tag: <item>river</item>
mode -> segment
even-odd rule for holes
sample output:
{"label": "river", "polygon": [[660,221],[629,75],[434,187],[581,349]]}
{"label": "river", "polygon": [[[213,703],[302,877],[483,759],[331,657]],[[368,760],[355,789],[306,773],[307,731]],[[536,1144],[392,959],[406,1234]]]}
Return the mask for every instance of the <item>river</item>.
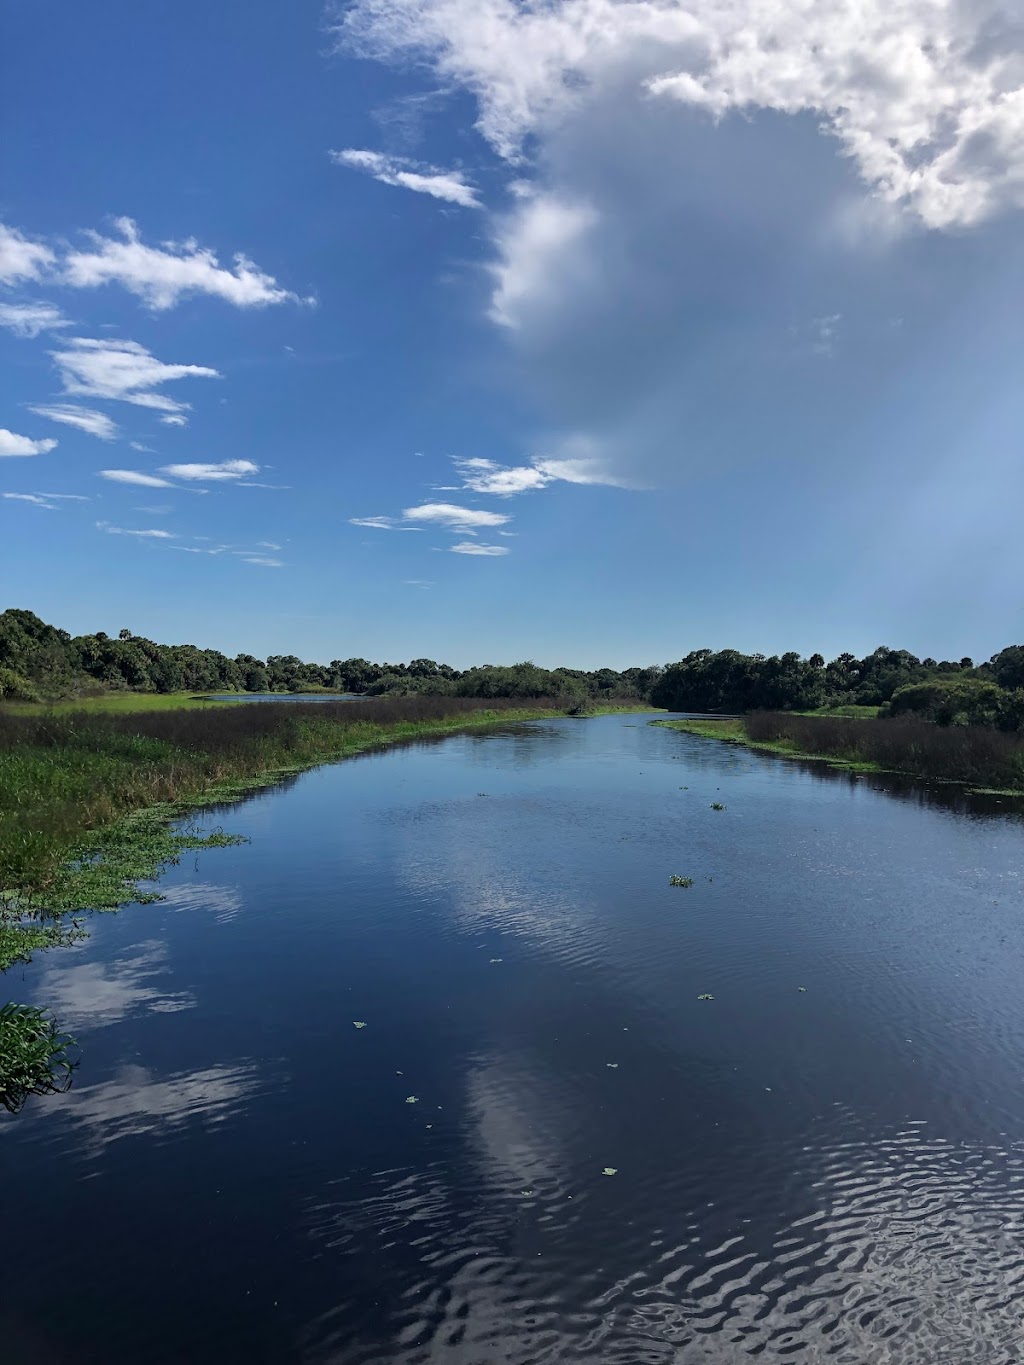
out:
{"label": "river", "polygon": [[619,715],[524,724],[366,756],[305,774],[216,817],[251,843],[189,855],[160,880],[165,901],[90,919],[90,938],[7,975],[8,995],[49,1005],[80,1039],[82,1059],[72,1090],[0,1119],[4,1251],[0,1327],[4,1365],[226,1365],[230,1361],[348,1365],[733,1365],[750,1360],[848,1365],[1019,1365],[1024,1338],[1024,819],[1017,804],[782,761]]}

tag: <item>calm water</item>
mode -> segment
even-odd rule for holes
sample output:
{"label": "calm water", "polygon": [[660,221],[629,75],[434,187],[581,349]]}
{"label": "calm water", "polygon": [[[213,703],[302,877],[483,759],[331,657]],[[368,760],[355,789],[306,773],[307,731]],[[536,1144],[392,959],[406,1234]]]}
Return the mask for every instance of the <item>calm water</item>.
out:
{"label": "calm water", "polygon": [[[0,1120],[2,1225],[8,1249],[0,1289],[0,1355],[5,1363],[335,1362],[339,1365],[704,1365],[742,1361],[1018,1365],[1024,1356],[1024,823],[1010,805],[813,770],[618,717],[533,724],[365,758],[308,774],[221,817],[253,842],[192,857],[164,877],[165,902],[95,919],[88,943],[37,959],[11,993],[52,1005],[84,1046],[74,1090]],[[671,873],[695,878],[690,890],[668,888]]]}

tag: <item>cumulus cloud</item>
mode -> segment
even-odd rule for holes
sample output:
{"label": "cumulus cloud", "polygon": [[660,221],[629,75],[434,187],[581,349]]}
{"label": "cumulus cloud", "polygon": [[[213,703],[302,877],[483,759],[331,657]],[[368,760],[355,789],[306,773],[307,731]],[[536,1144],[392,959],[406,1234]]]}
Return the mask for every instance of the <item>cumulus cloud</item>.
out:
{"label": "cumulus cloud", "polygon": [[8,284],[37,279],[54,264],[55,254],[49,246],[26,236],[18,230],[0,223],[0,282]]}
{"label": "cumulus cloud", "polygon": [[432,503],[404,509],[402,513],[403,519],[414,522],[423,522],[462,531],[474,531],[478,528],[502,526],[511,519],[508,515],[480,509],[474,509],[446,503]]}
{"label": "cumulus cloud", "polygon": [[[869,297],[857,285],[886,269],[883,253],[914,249],[923,231],[957,231],[958,247],[967,229],[1024,205],[1024,28],[1008,0],[821,0],[813,5],[782,0],[742,6],[725,0],[354,0],[338,17],[336,32],[344,47],[387,62],[424,65],[440,85],[474,100],[477,129],[510,170],[505,207],[490,215],[490,318],[505,330],[511,383],[538,413],[533,443],[545,456],[511,466],[564,479],[645,487],[667,483],[709,463],[755,459],[725,437],[736,392],[757,403],[766,371],[794,347],[788,335],[794,316],[827,320]],[[838,340],[820,327],[799,350],[827,357]],[[537,486],[536,474],[515,473],[504,484]],[[950,267],[943,288],[959,287]]]}
{"label": "cumulus cloud", "polygon": [[0,428],[0,457],[15,457],[34,456],[47,453],[56,448],[58,444],[57,440],[49,439],[38,440],[17,434],[6,429]]}
{"label": "cumulus cloud", "polygon": [[57,306],[43,301],[11,304],[0,302],[0,325],[10,330],[16,335],[24,339],[32,339],[44,332],[68,327],[72,325],[70,320],[65,318]]}
{"label": "cumulus cloud", "polygon": [[99,476],[113,482],[146,487],[161,488],[173,487],[172,483],[165,479],[139,471],[123,469],[106,469],[98,471]]}
{"label": "cumulus cloud", "polygon": [[382,183],[429,195],[440,200],[469,208],[481,208],[477,192],[464,178],[461,173],[422,165],[404,158],[361,149],[347,149],[330,153],[335,163],[364,171]]}
{"label": "cumulus cloud", "polygon": [[241,308],[256,308],[296,300],[296,295],[280,286],[272,276],[262,271],[242,253],[235,253],[233,270],[222,266],[214,253],[191,239],[181,242],[165,242],[156,247],[143,244],[134,220],[123,216],[115,220],[116,238],[89,232],[91,249],[67,252],[62,265],[62,280],[73,287],[86,288],[116,282],[158,312],[172,307],[186,296],[200,294],[217,297]]}
{"label": "cumulus cloud", "polygon": [[42,406],[30,406],[30,411],[49,420],[73,427],[103,440],[113,440],[119,433],[119,428],[111,418],[102,412],[72,404],[53,404]]}
{"label": "cumulus cloud", "polygon": [[601,468],[593,450],[559,458],[536,457],[529,466],[505,466],[484,458],[454,459],[453,463],[463,479],[462,488],[484,494],[506,497],[537,490],[559,481],[580,484],[619,484],[620,480],[608,470]]}
{"label": "cumulus cloud", "polygon": [[175,538],[172,533],[157,529],[130,529],[118,527],[104,521],[99,521],[95,524],[98,529],[110,534],[161,540],[170,540]]}
{"label": "cumulus cloud", "polygon": [[122,401],[166,414],[165,420],[184,425],[188,405],[157,391],[162,384],[195,377],[220,378],[219,372],[213,368],[190,364],[165,364],[154,357],[143,345],[129,340],[77,338],[68,339],[64,349],[51,352],[68,394]]}
{"label": "cumulus cloud", "polygon": [[827,0],[811,5],[775,0],[752,8],[721,0],[552,0],[542,6],[513,4],[510,0],[354,0],[337,25],[341,40],[384,59],[426,58],[446,80],[471,92],[479,103],[478,127],[501,156],[515,161],[527,137],[572,117],[594,89],[623,76],[638,94],[704,111],[715,118],[761,110],[814,117],[831,133],[869,186],[883,198],[908,207],[933,228],[974,223],[1004,205],[1024,203],[1024,36],[1009,4],[988,0],[970,6],[939,0]]}
{"label": "cumulus cloud", "polygon": [[174,464],[162,467],[161,472],[169,475],[173,478],[189,481],[237,481],[259,472],[260,466],[250,461],[242,459],[235,459],[217,463],[192,463]]}
{"label": "cumulus cloud", "polygon": [[450,547],[450,552],[464,555],[490,557],[507,555],[510,551],[507,547],[482,543],[474,541],[467,541],[458,543]]}
{"label": "cumulus cloud", "polygon": [[463,478],[463,487],[478,493],[501,496],[508,496],[545,487],[552,480],[539,469],[533,466],[523,466],[515,467],[503,466],[484,458],[454,459],[455,467]]}

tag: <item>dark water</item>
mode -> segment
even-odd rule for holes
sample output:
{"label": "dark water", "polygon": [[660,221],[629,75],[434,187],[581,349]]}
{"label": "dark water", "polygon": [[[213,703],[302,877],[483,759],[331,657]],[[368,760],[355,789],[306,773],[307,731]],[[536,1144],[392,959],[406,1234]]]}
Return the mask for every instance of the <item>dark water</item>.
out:
{"label": "dark water", "polygon": [[[96,919],[88,943],[38,959],[11,994],[50,1004],[80,1036],[84,1057],[72,1092],[0,1121],[4,1266],[0,1284],[0,1357],[5,1363],[335,1362],[339,1365],[806,1362],[1018,1365],[1024,1353],[1024,826],[1010,804],[814,770],[618,717],[538,723],[355,760],[306,775],[221,817],[253,842],[192,857],[165,877],[166,902]],[[695,878],[691,890],[668,888],[671,873]]]}
{"label": "dark water", "polygon": [[299,693],[237,693],[209,694],[208,700],[230,702],[270,702],[274,703],[291,701],[300,702],[321,702],[358,701],[367,700],[364,694]]}

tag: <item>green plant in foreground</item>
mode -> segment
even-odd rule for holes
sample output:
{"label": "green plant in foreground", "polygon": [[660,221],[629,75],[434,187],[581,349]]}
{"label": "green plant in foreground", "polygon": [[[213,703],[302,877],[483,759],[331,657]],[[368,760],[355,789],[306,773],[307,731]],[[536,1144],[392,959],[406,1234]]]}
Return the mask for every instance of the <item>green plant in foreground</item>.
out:
{"label": "green plant in foreground", "polygon": [[29,1096],[63,1092],[70,1086],[74,1064],[69,1053],[76,1041],[69,1035],[61,1033],[53,1016],[46,1010],[24,1005],[8,1004],[0,1007],[0,1104],[10,1113],[17,1113]]}
{"label": "green plant in foreground", "polygon": [[690,877],[679,876],[673,874],[669,879],[669,886],[688,888],[694,886],[694,879]]}

